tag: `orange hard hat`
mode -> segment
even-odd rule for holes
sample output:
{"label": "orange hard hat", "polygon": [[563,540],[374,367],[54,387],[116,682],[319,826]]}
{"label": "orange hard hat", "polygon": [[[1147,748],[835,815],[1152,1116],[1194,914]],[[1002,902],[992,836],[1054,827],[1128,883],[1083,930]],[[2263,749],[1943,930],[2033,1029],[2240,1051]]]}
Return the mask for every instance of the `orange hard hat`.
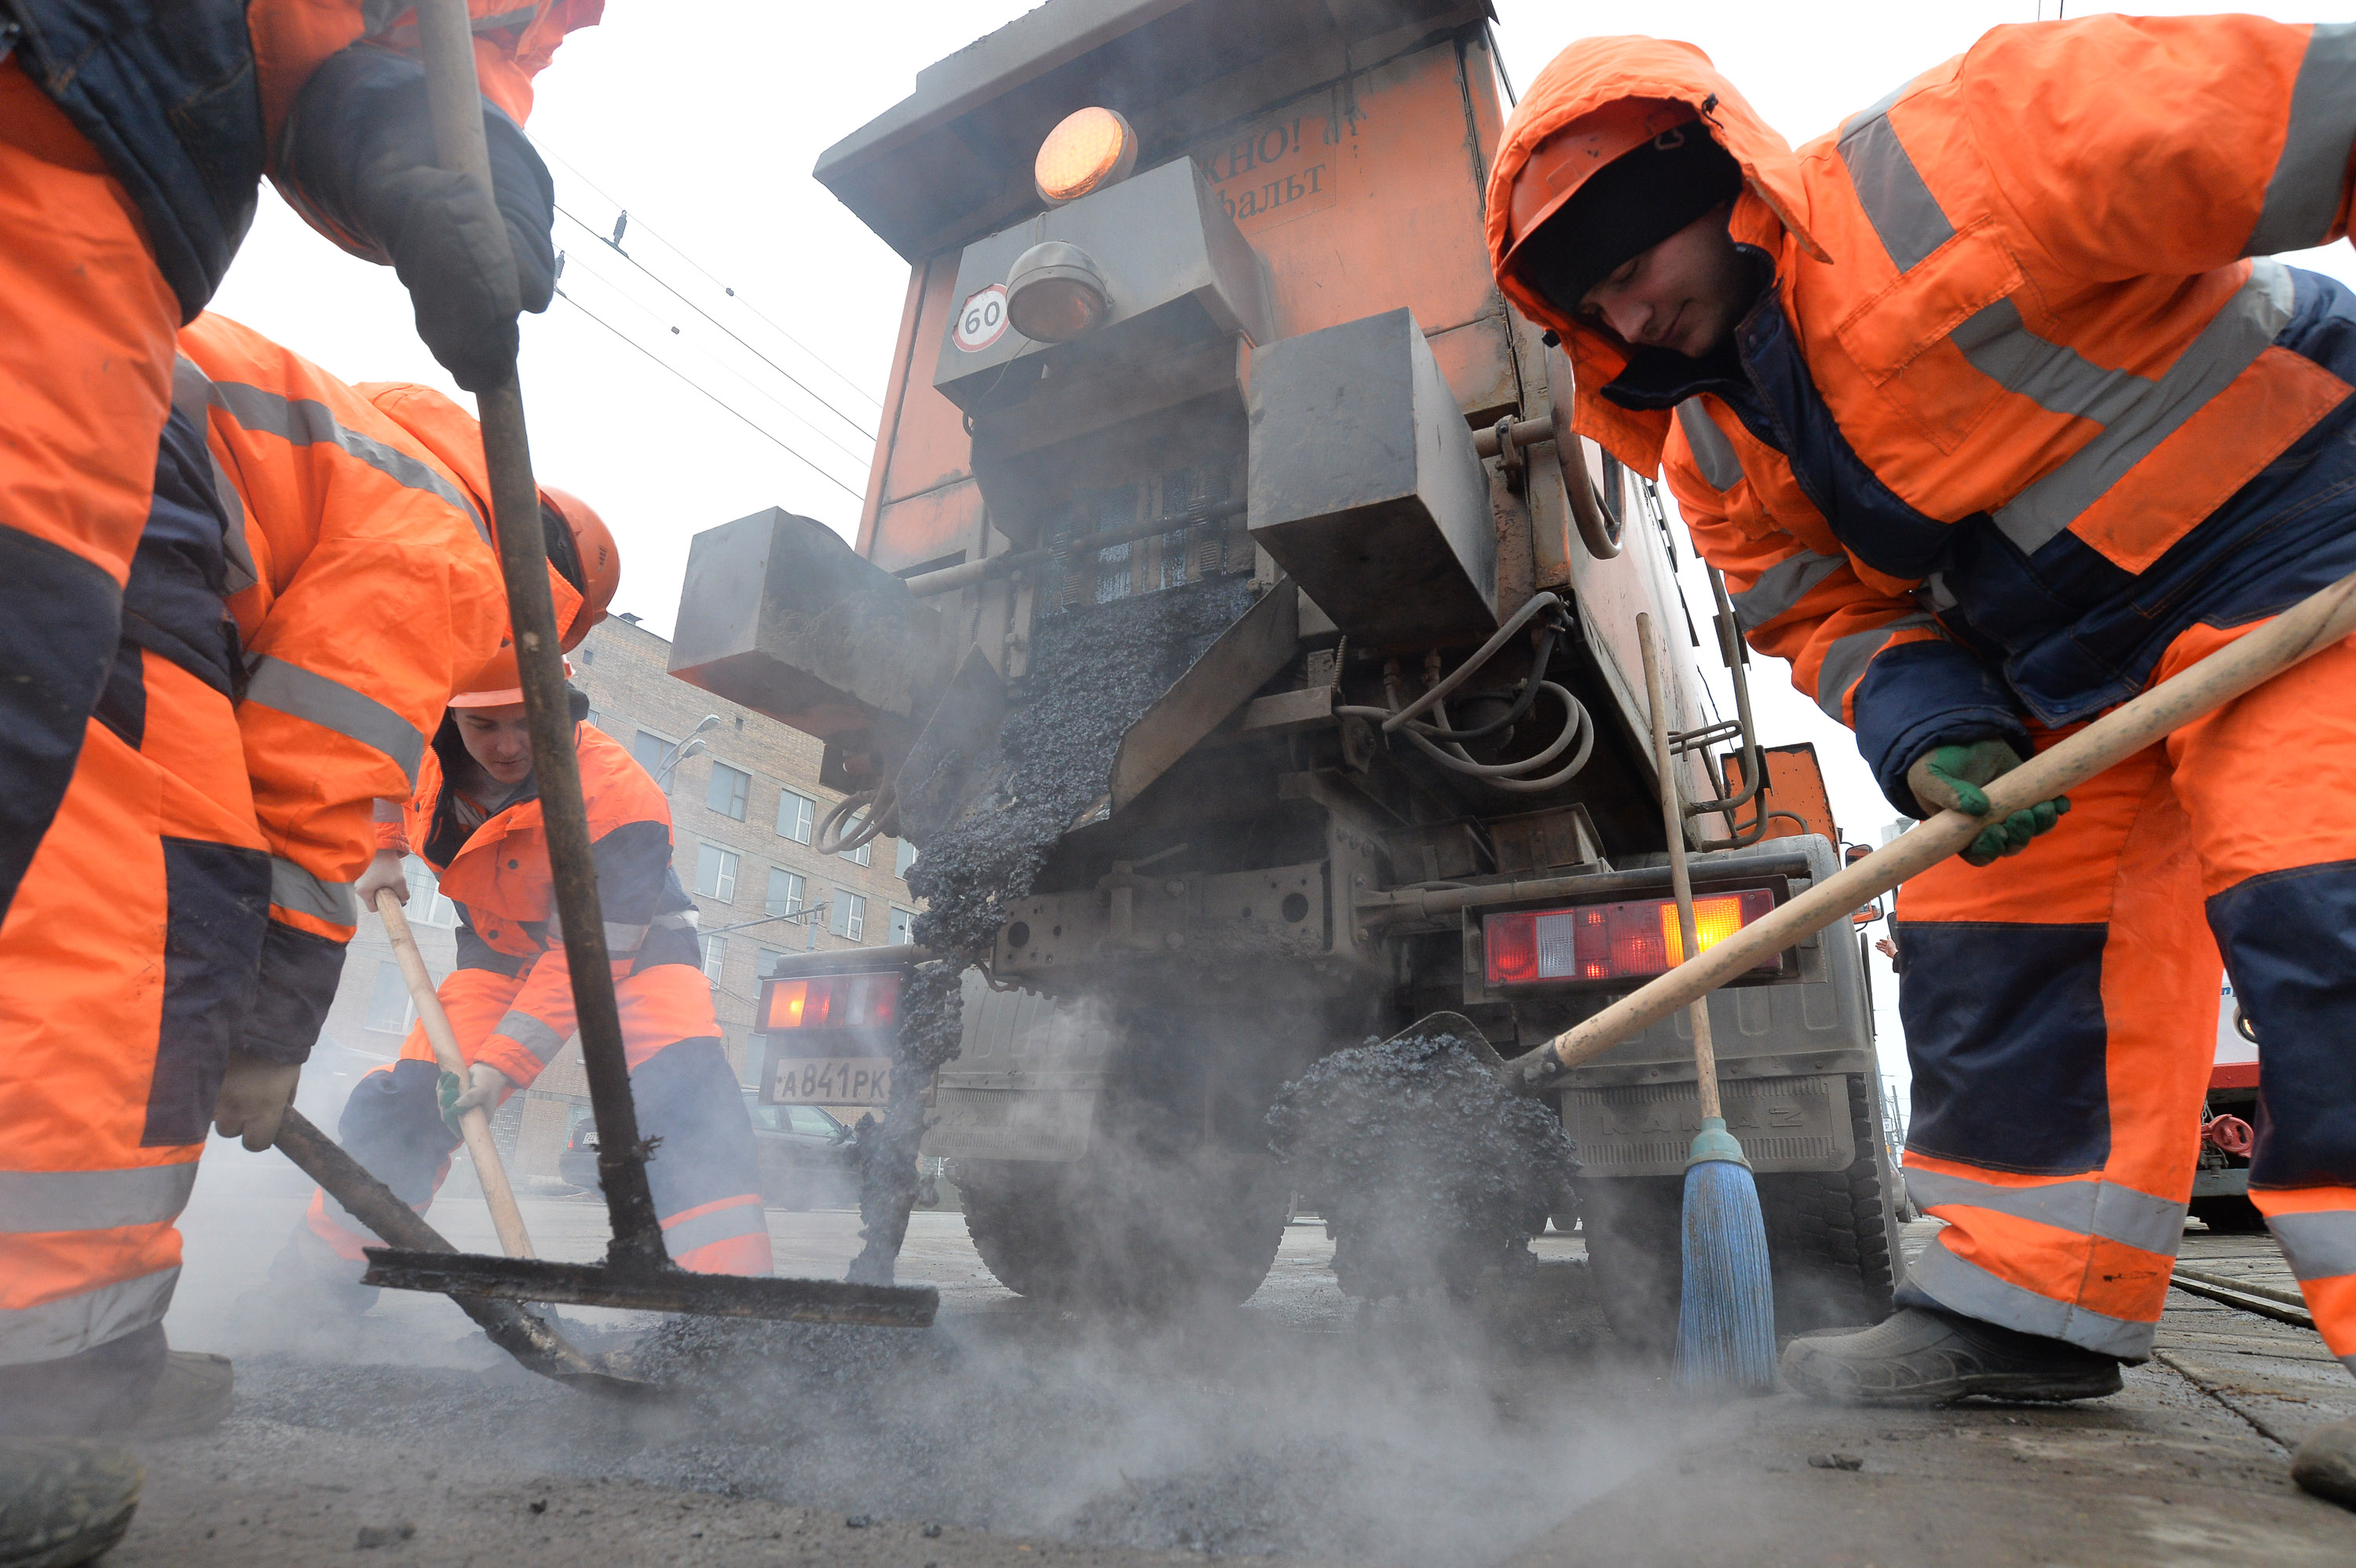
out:
{"label": "orange hard hat", "polygon": [[1497,268],[1500,276],[1514,274],[1526,241],[1570,200],[1592,175],[1640,146],[1699,119],[1691,104],[1670,100],[1633,98],[1618,100],[1568,123],[1535,148],[1513,180],[1509,204],[1511,242]]}
{"label": "orange hard hat", "polygon": [[[545,527],[551,514],[562,526],[571,546],[572,564],[576,565],[584,602],[561,636],[562,646],[568,651],[578,645],[590,629],[605,618],[618,586],[620,566],[618,549],[609,530],[596,512],[573,493],[545,485],[540,488]],[[562,557],[562,544],[552,535],[550,559],[562,571],[566,563]]]}
{"label": "orange hard hat", "polygon": [[[514,646],[510,639],[502,637],[498,654],[479,670],[461,683],[446,704],[453,709],[484,709],[519,705],[524,700]],[[574,671],[569,659],[562,661],[565,679],[571,680]]]}

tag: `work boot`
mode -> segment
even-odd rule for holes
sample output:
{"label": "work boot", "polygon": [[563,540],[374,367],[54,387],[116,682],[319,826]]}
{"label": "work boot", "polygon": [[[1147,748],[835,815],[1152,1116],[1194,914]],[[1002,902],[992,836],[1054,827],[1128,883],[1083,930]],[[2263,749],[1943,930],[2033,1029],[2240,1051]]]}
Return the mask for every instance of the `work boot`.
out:
{"label": "work boot", "polygon": [[2033,1336],[1937,1309],[1909,1307],[1867,1329],[1794,1339],[1781,1358],[1782,1375],[1794,1389],[1822,1401],[1878,1405],[1940,1405],[1975,1395],[2013,1400],[2062,1401],[2104,1396],[2122,1388],[2118,1359],[2048,1338]]}
{"label": "work boot", "polygon": [[230,1413],[233,1403],[233,1367],[229,1358],[216,1354],[173,1350],[127,1433],[131,1438],[144,1440],[195,1435],[217,1427]]}
{"label": "work boot", "polygon": [[129,1527],[144,1481],[144,1470],[131,1452],[109,1444],[70,1438],[0,1438],[0,1568],[68,1568],[93,1561],[117,1544]]}
{"label": "work boot", "polygon": [[2356,1509],[2356,1418],[2329,1425],[2310,1435],[2295,1451],[2291,1473],[2296,1484],[2312,1495],[2351,1509]]}

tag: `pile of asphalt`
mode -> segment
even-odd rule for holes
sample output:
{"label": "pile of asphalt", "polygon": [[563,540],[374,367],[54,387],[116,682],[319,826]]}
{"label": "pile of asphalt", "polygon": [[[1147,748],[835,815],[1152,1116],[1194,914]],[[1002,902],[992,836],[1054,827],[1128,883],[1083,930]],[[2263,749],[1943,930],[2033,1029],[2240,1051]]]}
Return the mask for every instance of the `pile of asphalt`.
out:
{"label": "pile of asphalt", "polygon": [[892,1092],[884,1118],[861,1139],[862,1250],[849,1272],[853,1282],[890,1284],[916,1188],[916,1164],[924,1125],[923,1094],[935,1069],[958,1054],[961,1009],[958,976],[965,966],[987,957],[1009,907],[1028,894],[1045,859],[1072,821],[1107,793],[1111,765],[1123,733],[1254,602],[1248,580],[1233,576],[1040,616],[1032,627],[1029,661],[994,754],[974,771],[984,781],[960,816],[924,845],[908,875],[909,891],[926,905],[914,923],[913,939],[943,957],[923,966],[901,992]]}
{"label": "pile of asphalt", "polygon": [[1544,1229],[1548,1215],[1572,1210],[1571,1180],[1579,1168],[1573,1145],[1546,1103],[1515,1093],[1462,1042],[1438,1034],[1369,1043],[1326,1056],[1282,1091],[1268,1115],[1272,1141],[1302,1205],[1323,1216],[1336,1234],[1333,1269],[1344,1291],[1371,1300],[1438,1288],[1468,1296],[1491,1268],[1514,1268],[1528,1256],[1525,1238]]}

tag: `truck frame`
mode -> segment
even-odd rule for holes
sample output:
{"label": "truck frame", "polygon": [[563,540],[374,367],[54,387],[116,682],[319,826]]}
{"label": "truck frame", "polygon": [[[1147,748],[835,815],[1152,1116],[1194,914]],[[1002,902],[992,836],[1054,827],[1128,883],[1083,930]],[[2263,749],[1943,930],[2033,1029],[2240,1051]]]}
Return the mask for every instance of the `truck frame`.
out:
{"label": "truck frame", "polygon": [[[950,1158],[983,1259],[1014,1290],[1043,1298],[1133,1306],[1249,1295],[1269,1266],[1288,1206],[1263,1120],[1276,1092],[1318,1057],[1441,1008],[1464,1014],[1508,1058],[1589,1014],[1652,971],[1573,950],[1572,926],[1655,935],[1669,884],[1636,637],[1640,612],[1659,630],[1698,891],[1742,910],[1787,897],[1836,869],[1839,841],[1810,750],[1762,748],[1749,721],[1744,650],[1723,591],[1698,622],[1678,593],[1673,535],[1655,486],[1566,428],[1570,365],[1494,287],[1482,235],[1484,187],[1508,103],[1483,0],[1053,0],[920,73],[912,96],[824,154],[815,175],[912,267],[856,548],[815,521],[772,510],[698,535],[680,608],[673,672],[824,740],[823,783],[884,812],[923,849],[975,805],[970,764],[1041,692],[1058,637],[1152,595],[1225,593],[1243,609],[1125,730],[1097,798],[1061,831],[966,977],[962,1051],[927,1087],[926,1153]],[[1730,1119],[1760,1174],[1784,1331],[1878,1319],[1901,1266],[1864,973],[1846,927],[1710,999]],[[1614,1327],[1647,1345],[1675,1320],[1680,1174],[1699,1113],[1683,1017],[1547,1085],[1584,1161],[1578,1222]],[[1115,111],[1134,162],[1075,200],[1043,196],[1033,160],[1069,115]],[[884,1054],[888,1030],[802,1030],[764,995],[769,1061]],[[1028,338],[1010,324],[1042,277],[1098,317],[1066,342]],[[880,949],[787,961],[770,989],[852,969],[888,973],[922,955]],[[1702,648],[1734,671],[1739,714],[1705,717]],[[767,1072],[768,1094],[791,1099],[794,1072]]]}

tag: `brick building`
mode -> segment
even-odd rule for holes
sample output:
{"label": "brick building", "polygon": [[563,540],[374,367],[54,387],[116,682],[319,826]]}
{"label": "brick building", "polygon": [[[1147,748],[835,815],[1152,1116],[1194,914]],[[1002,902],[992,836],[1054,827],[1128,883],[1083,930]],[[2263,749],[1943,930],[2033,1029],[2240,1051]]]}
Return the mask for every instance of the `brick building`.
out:
{"label": "brick building", "polygon": [[[914,849],[896,839],[878,838],[853,856],[824,856],[812,848],[818,820],[841,796],[817,785],[821,747],[816,740],[669,676],[669,643],[623,616],[598,624],[573,655],[574,686],[588,695],[592,722],[627,747],[669,789],[673,817],[674,868],[699,907],[705,964],[730,1061],[748,1084],[759,1074],[751,1029],[761,978],[775,957],[789,952],[905,942],[916,906],[903,880]],[[357,1072],[395,1054],[414,1014],[380,925],[367,918],[352,944],[318,1053],[320,1091],[337,1084],[332,1105],[306,1089],[305,1104],[333,1116]],[[498,1119],[500,1139],[520,1174],[549,1174],[587,1096],[576,1043],[570,1043],[531,1086],[510,1100]],[[420,862],[412,859],[410,917],[430,970],[438,982],[455,963],[455,912]]]}

